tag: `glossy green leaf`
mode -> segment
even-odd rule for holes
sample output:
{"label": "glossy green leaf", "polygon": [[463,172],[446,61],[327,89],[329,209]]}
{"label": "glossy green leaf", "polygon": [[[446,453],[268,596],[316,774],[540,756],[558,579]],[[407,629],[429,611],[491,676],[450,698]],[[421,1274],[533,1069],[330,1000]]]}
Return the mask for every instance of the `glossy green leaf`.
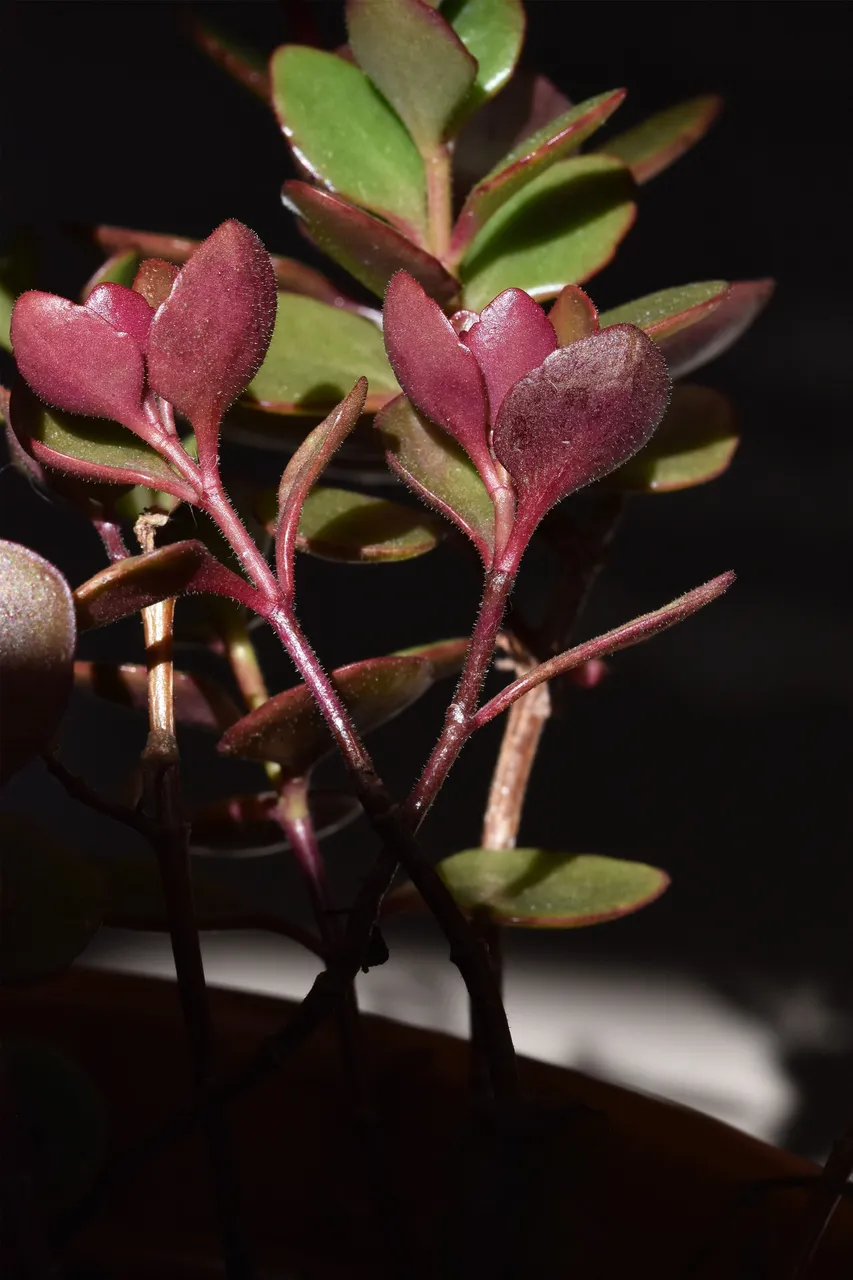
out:
{"label": "glossy green leaf", "polygon": [[[440,539],[442,531],[436,522],[416,509],[354,491],[328,487],[314,487],[302,506],[296,543],[298,549],[321,558],[348,563],[376,563],[402,561],[420,556],[433,549]],[[275,532],[277,499],[273,490],[259,496],[258,512],[270,533]]]}
{"label": "glossy green leaf", "polygon": [[461,264],[464,306],[479,311],[500,292],[514,286],[525,290],[539,300],[555,296],[568,283],[581,283],[608,264],[635,219],[634,189],[630,173],[622,164],[606,156],[589,155],[571,158],[557,163],[510,198],[477,235]]}
{"label": "glossy green leaf", "polygon": [[[173,696],[175,717],[178,723],[187,726],[222,732],[239,719],[241,713],[225,690],[213,681],[194,674],[175,670],[173,674]],[[106,662],[78,661],[74,664],[74,681],[77,688],[105,700],[130,709],[148,711],[148,672],[145,666],[134,664],[115,664]]]}
{"label": "glossy green leaf", "polygon": [[0,982],[7,983],[49,976],[67,969],[85,948],[101,924],[103,912],[103,893],[100,881],[81,857],[67,850],[48,832],[31,821],[12,814],[2,814],[0,818]]}
{"label": "glossy green leaf", "polygon": [[498,93],[510,79],[520,56],[525,30],[525,14],[520,0],[446,0],[441,11],[465,47],[477,62],[476,78],[468,100],[464,105],[463,114],[467,114]]}
{"label": "glossy green leaf", "polygon": [[435,680],[448,678],[461,672],[469,645],[469,638],[461,637],[419,645],[397,651],[397,656],[416,656],[428,659],[432,665]]}
{"label": "glossy green leaf", "polygon": [[727,396],[714,389],[688,384],[674,386],[672,401],[663,420],[649,444],[604,482],[608,488],[631,492],[666,492],[692,487],[715,479],[729,467],[739,442],[734,406]]}
{"label": "glossy green leaf", "polygon": [[[192,816],[191,849],[194,856],[221,858],[230,860],[266,856],[289,850],[290,845],[280,825],[272,815],[278,803],[278,796],[273,791],[259,794],[237,795],[196,810]],[[360,802],[354,797],[343,792],[317,790],[309,792],[309,807],[316,835],[320,838],[336,833],[360,817],[363,812]]]}
{"label": "glossy green leaf", "polygon": [[[225,754],[278,763],[289,776],[303,776],[334,747],[332,737],[307,687],[300,685],[275,696],[233,726],[221,739],[219,749]],[[361,732],[368,732],[393,718],[426,692],[433,682],[433,671],[429,662],[421,658],[388,656],[361,661],[332,672],[332,681]]]}
{"label": "glossy green leaf", "polygon": [[128,288],[132,287],[141,259],[137,252],[130,250],[126,250],[111,256],[101,265],[88,281],[81,292],[81,302],[85,303],[95,288],[104,283],[113,283],[120,284]]}
{"label": "glossy green leaf", "polygon": [[47,1043],[14,1038],[4,1040],[3,1051],[11,1092],[21,1124],[27,1136],[26,1150],[31,1162],[30,1172],[36,1202],[52,1213],[70,1207],[89,1190],[107,1158],[108,1118],[105,1101],[88,1074],[74,1061]]}
{"label": "glossy green leaf", "polygon": [[281,47],[274,53],[271,64],[274,104],[278,118],[300,168],[328,189],[383,216],[417,239],[424,230],[426,215],[426,181],[423,161],[406,127],[360,68],[333,54],[316,49],[293,45]]}
{"label": "glossy green leaf", "polygon": [[0,540],[0,784],[42,750],[46,748],[58,728],[71,691],[76,634],[75,612],[70,588],[58,569],[25,546]]}
{"label": "glossy green leaf", "polygon": [[484,484],[473,463],[461,447],[444,431],[420,415],[405,397],[399,396],[377,415],[376,424],[386,445],[389,466],[419,497],[453,522],[473,541],[485,564],[491,563],[494,544],[494,508]]}
{"label": "glossy green leaf", "polygon": [[631,323],[643,329],[656,341],[660,341],[697,322],[717,307],[724,297],[729,287],[726,281],[708,281],[665,289],[621,305],[601,314],[599,320],[602,328],[621,323]]}
{"label": "glossy green leaf", "polygon": [[381,331],[371,321],[345,310],[332,307],[303,296],[281,293],[275,328],[266,359],[247,390],[247,402],[266,411],[278,413],[325,413],[343,400],[359,377],[366,376],[369,382],[369,394],[364,411],[373,412],[399,391],[384,350]]}
{"label": "glossy green leaf", "polygon": [[571,108],[524,139],[489,173],[475,186],[466,199],[453,233],[452,253],[455,261],[464,254],[468,245],[488,220],[517,193],[559,161],[576,152],[585,139],[598,129],[621,104],[625,96],[624,90],[615,90],[600,95]]}
{"label": "glossy green leaf", "polygon": [[427,155],[444,139],[477,77],[477,64],[443,15],[419,0],[347,0],[346,11],[350,47],[359,65],[397,113],[423,154]]}
{"label": "glossy green leaf", "polygon": [[722,100],[716,95],[705,95],[680,103],[652,116],[634,128],[611,139],[600,148],[602,152],[620,159],[629,166],[637,182],[642,184],[654,177],[674,162],[704,136],[717,117],[722,107]]}
{"label": "glossy green leaf", "polygon": [[[667,873],[645,864],[595,855],[556,853],[538,849],[516,848],[499,850],[470,849],[439,862],[437,870],[460,907],[467,912],[485,912],[498,925],[534,928],[576,928],[606,922],[629,914],[653,902],[669,885]],[[396,905],[403,906],[411,892],[407,885]]]}

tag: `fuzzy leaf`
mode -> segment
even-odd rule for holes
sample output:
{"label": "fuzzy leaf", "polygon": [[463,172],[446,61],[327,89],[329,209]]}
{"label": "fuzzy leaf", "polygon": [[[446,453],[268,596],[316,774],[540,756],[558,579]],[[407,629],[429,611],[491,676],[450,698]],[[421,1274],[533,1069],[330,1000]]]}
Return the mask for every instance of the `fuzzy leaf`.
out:
{"label": "fuzzy leaf", "polygon": [[451,253],[455,261],[463,255],[478,232],[508,200],[559,161],[574,153],[585,140],[608,119],[624,100],[625,90],[617,90],[605,93],[569,109],[561,116],[543,125],[538,131],[522,141],[487,175],[475,186],[466,199],[454,230]]}
{"label": "fuzzy leaf", "polygon": [[422,0],[347,0],[346,13],[350,46],[358,63],[404,122],[422,153],[426,155],[444,139],[477,77],[477,64],[445,18]]}
{"label": "fuzzy leaf", "polygon": [[193,424],[203,472],[216,467],[220,422],[226,410],[245,389],[260,366],[270,344],[276,313],[276,285],[268,254],[255,234],[237,221],[227,221],[208,237],[180,272],[165,303],[158,310],[151,326],[147,349],[149,385]]}
{"label": "fuzzy leaf", "polygon": [[0,984],[50,976],[68,968],[89,943],[102,922],[103,894],[99,880],[80,857],[68,850],[48,832],[29,820],[12,814],[2,814],[0,818]]}
{"label": "fuzzy leaf", "polygon": [[419,497],[457,525],[473,542],[486,565],[491,563],[494,547],[494,508],[483,481],[465,452],[444,432],[418,413],[404,396],[398,396],[377,415],[375,422],[386,445],[388,465]]}
{"label": "fuzzy leaf", "polygon": [[493,435],[494,452],[515,483],[519,504],[516,529],[530,533],[551,506],[562,498],[615,469],[643,447],[662,418],[669,398],[670,382],[664,361],[653,342],[637,328],[619,325],[555,351],[545,362],[510,390],[502,404]]}
{"label": "fuzzy leaf", "polygon": [[33,290],[22,295],[15,304],[11,324],[11,337],[14,354],[20,372],[37,396],[48,404],[65,412],[117,420],[147,440],[153,432],[142,408],[145,372],[142,349],[134,337],[117,329],[87,306],[79,306],[55,295]]}
{"label": "fuzzy leaf", "polygon": [[118,423],[97,418],[81,417],[49,409],[40,402],[24,383],[18,382],[12,392],[9,405],[9,425],[22,449],[40,464],[85,479],[110,484],[139,484],[164,491],[178,498],[188,500],[195,496],[192,488],[180,478],[164,458],[137,436]]}
{"label": "fuzzy leaf", "polygon": [[403,268],[419,282],[430,296],[443,306],[448,305],[458,292],[458,281],[446,271],[439,261],[387,223],[352,204],[303,182],[293,180],[283,184],[282,197],[284,205],[302,219],[313,243],[379,297],[383,297],[389,281],[396,271]]}
{"label": "fuzzy leaf", "polygon": [[643,183],[656,176],[679,158],[702,138],[716,119],[722,107],[722,99],[716,95],[705,95],[680,103],[652,116],[634,128],[611,139],[600,148],[601,152],[617,157],[629,166],[637,182]]}
{"label": "fuzzy leaf", "polygon": [[[297,549],[320,558],[347,563],[376,563],[395,562],[418,557],[433,549],[441,538],[441,531],[436,522],[419,511],[394,502],[353,491],[322,486],[311,489],[302,506],[295,544]],[[274,533],[277,520],[277,496],[273,490],[259,496],[257,512],[268,531]]]}
{"label": "fuzzy leaf", "polygon": [[396,377],[408,399],[423,414],[450,434],[467,453],[484,479],[495,475],[487,440],[487,403],[485,382],[474,355],[459,337],[439,306],[428,297],[421,286],[405,272],[399,272],[388,286],[383,313],[383,327],[386,350]]}
{"label": "fuzzy leaf", "polygon": [[413,656],[427,658],[432,665],[435,680],[444,679],[461,672],[469,644],[468,637],[437,641],[397,651],[397,656]]}
{"label": "fuzzy leaf", "polygon": [[360,68],[333,54],[303,46],[283,46],[274,53],[271,64],[274,103],[279,122],[301,169],[328,189],[386,218],[417,240],[426,225],[426,181],[423,161],[405,126]]}
{"label": "fuzzy leaf", "polygon": [[133,250],[124,250],[110,256],[97,270],[88,281],[81,292],[81,303],[85,304],[93,291],[100,285],[106,283],[115,283],[128,287],[132,286],[140,261],[139,255]]}
{"label": "fuzzy leaf", "polygon": [[71,590],[59,570],[28,548],[12,542],[0,541],[0,784],[48,745],[59,726],[72,688],[72,667],[76,642],[76,627]]}
{"label": "fuzzy leaf", "polygon": [[148,304],[156,310],[166,301],[171,291],[178,273],[177,266],[159,258],[153,257],[142,260],[132,280],[132,288],[145,299]]}
{"label": "fuzzy leaf", "polygon": [[673,378],[683,377],[721,355],[736,342],[761,312],[771,297],[774,287],[773,280],[733,282],[716,307],[704,314],[697,314],[693,323],[669,334],[655,335],[669,366]]}
{"label": "fuzzy leaf", "polygon": [[548,314],[548,318],[557,335],[558,345],[564,347],[582,338],[588,337],[599,330],[600,324],[598,313],[595,306],[585,292],[575,285],[567,285],[558,295]]}
{"label": "fuzzy leaf", "polygon": [[365,375],[369,382],[370,394],[365,406],[365,412],[373,412],[399,391],[384,351],[381,331],[367,319],[305,297],[284,293],[279,295],[278,315],[267,357],[248,389],[249,403],[268,412],[283,413],[327,412],[344,398],[358,378]]}
{"label": "fuzzy leaf", "polygon": [[258,604],[255,591],[249,584],[225,567],[198,541],[185,541],[165,546],[148,554],[128,557],[109,566],[80,586],[74,594],[78,627],[82,630],[109,624],[165,599],[188,593],[203,592],[226,596],[252,608]]}
{"label": "fuzzy leaf", "polygon": [[[260,857],[287,851],[291,846],[273,815],[279,800],[276,792],[238,795],[194,811],[192,821],[191,848],[193,855],[232,859]],[[335,833],[359,818],[363,811],[359,801],[348,793],[318,790],[309,792],[309,808],[317,837],[321,838]]]}
{"label": "fuzzy leaf", "polygon": [[490,422],[494,422],[503,399],[510,388],[539,365],[556,349],[557,339],[555,331],[542,309],[529,295],[518,289],[511,289],[503,292],[483,309],[478,320],[464,334],[463,342],[474,355],[483,375],[488,394]]}
{"label": "fuzzy leaf", "polygon": [[460,191],[469,191],[487,174],[497,167],[508,153],[546,124],[569,110],[571,103],[547,78],[521,68],[517,70],[503,90],[468,119],[455,141],[453,159],[455,186]]}
{"label": "fuzzy leaf", "polygon": [[[288,776],[303,776],[333,749],[333,739],[306,685],[299,685],[275,696],[230,728],[220,741],[219,749],[225,754],[278,763]],[[361,732],[368,732],[396,716],[426,692],[433,682],[433,671],[429,662],[422,658],[389,656],[365,660],[338,669],[332,673],[332,681]]]}
{"label": "fuzzy leaf", "polygon": [[477,311],[506,288],[519,287],[540,300],[555,296],[568,283],[581,283],[606,266],[635,219],[634,186],[628,169],[606,156],[584,155],[556,163],[512,196],[481,230],[467,250],[460,267],[464,306]]}
{"label": "fuzzy leaf", "polygon": [[88,309],[106,320],[113,328],[131,335],[143,350],[145,349],[154,312],[143,296],[129,287],[116,283],[105,282],[96,286],[89,295],[86,305]]}
{"label": "fuzzy leaf", "polygon": [[611,488],[632,492],[668,492],[691,487],[714,480],[729,467],[739,442],[733,403],[722,392],[701,386],[682,384],[674,387],[672,399],[663,420],[648,444],[604,482]]}
{"label": "fuzzy leaf", "polygon": [[[182,725],[222,732],[240,718],[240,712],[227,692],[214,682],[198,675],[175,670],[173,675],[174,710],[177,722]],[[148,711],[148,672],[145,666],[130,664],[115,664],[106,662],[78,661],[74,664],[74,682],[76,687],[100,698],[125,707],[142,711]]]}
{"label": "fuzzy leaf", "polygon": [[727,293],[729,286],[726,281],[708,281],[666,289],[619,306],[603,313],[600,318],[601,327],[622,323],[629,323],[638,326],[659,342],[696,323],[715,310]]}
{"label": "fuzzy leaf", "polygon": [[465,115],[479,107],[499,92],[511,78],[521,52],[525,28],[525,15],[521,0],[448,0],[442,7],[442,13],[477,64],[476,79],[464,108]]}
{"label": "fuzzy leaf", "polygon": [[[664,892],[670,882],[666,872],[644,864],[595,855],[556,853],[538,849],[517,848],[500,850],[470,849],[439,862],[437,870],[463,911],[485,913],[498,925],[532,928],[577,928],[617,919],[650,904]],[[407,884],[395,902],[388,903],[390,910],[417,902],[417,896]]]}

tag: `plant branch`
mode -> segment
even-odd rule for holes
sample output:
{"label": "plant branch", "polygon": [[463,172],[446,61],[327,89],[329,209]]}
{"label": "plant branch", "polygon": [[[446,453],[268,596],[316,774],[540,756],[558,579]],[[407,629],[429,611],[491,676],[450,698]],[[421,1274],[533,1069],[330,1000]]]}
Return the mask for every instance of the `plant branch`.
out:
{"label": "plant branch", "polygon": [[127,806],[109,801],[93,788],[83,779],[66,768],[52,752],[44,752],[41,757],[47,769],[60,783],[71,798],[85,805],[94,811],[132,828],[148,839],[151,834],[151,828],[147,819],[141,814]]}
{"label": "plant branch", "polygon": [[427,189],[427,210],[429,250],[440,262],[444,262],[449,253],[452,229],[452,172],[449,148],[443,144],[438,144],[424,155]]}

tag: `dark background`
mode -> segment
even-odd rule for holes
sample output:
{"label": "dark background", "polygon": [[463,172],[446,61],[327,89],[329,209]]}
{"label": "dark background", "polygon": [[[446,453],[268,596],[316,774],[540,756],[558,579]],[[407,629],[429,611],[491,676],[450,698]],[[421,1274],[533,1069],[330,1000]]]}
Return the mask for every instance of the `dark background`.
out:
{"label": "dark background", "polygon": [[[566,719],[552,725],[531,787],[523,843],[648,859],[672,873],[674,886],[657,906],[615,926],[557,937],[515,939],[543,956],[630,957],[704,975],[742,1004],[765,979],[782,990],[813,981],[826,998],[853,1014],[849,724],[853,694],[850,592],[850,313],[851,103],[847,6],[840,3],[624,3],[532,2],[525,62],[549,74],[575,101],[621,84],[630,89],[619,130],[673,101],[711,90],[725,94],[726,113],[706,141],[641,192],[639,219],[614,264],[587,286],[600,307],[693,279],[775,276],[779,287],[770,308],[738,346],[699,376],[733,395],[742,415],[743,443],[731,473],[704,489],[636,500],[581,628],[586,635],[642,612],[730,567],[740,576],[729,595],[687,625],[618,658],[602,689],[574,697]],[[41,286],[75,294],[98,260],[60,226],[105,222],[204,236],[223,218],[235,216],[256,229],[271,250],[311,257],[277,197],[290,166],[284,143],[266,109],[206,62],[180,31],[175,4],[12,4],[4,18],[2,230],[36,224],[44,242]],[[301,566],[301,615],[329,665],[466,630],[478,597],[475,576],[445,548],[411,565],[359,571],[312,561]],[[77,583],[103,563],[98,543],[8,470],[0,475],[0,532],[45,552]],[[106,784],[117,784],[142,741],[143,727],[118,711],[73,704],[63,740],[67,763]],[[792,1143],[815,1150],[853,1107],[853,1062],[834,1044],[791,1060],[806,1093]],[[486,731],[468,750],[424,831],[429,848],[442,855],[475,843],[497,735]],[[441,689],[374,740],[380,764],[397,793],[407,788],[439,725],[447,690]],[[36,766],[15,780],[3,800],[107,847],[116,831],[70,805]],[[288,37],[286,5],[246,3],[206,6],[215,18],[269,49]],[[348,893],[375,844],[362,825],[328,842],[329,857]],[[236,775],[200,740],[186,770],[194,796],[222,794]],[[132,624],[84,639],[85,656],[138,654],[137,630]],[[257,893],[296,892],[289,869],[280,860],[249,864]],[[344,36],[337,2],[311,6],[330,45]],[[264,640],[273,687],[292,680],[284,659]],[[282,461],[270,460],[270,484]]]}

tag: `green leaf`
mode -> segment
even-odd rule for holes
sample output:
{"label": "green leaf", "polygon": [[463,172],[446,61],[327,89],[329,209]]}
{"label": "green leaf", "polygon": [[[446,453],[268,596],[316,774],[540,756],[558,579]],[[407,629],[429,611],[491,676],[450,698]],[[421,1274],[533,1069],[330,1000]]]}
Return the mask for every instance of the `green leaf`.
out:
{"label": "green leaf", "polygon": [[274,53],[271,64],[274,104],[278,118],[300,168],[328,189],[381,215],[417,240],[426,223],[426,181],[423,161],[405,126],[360,68],[333,54],[312,48],[293,45],[281,47]]}
{"label": "green leaf", "polygon": [[[500,850],[472,849],[457,854],[439,863],[437,869],[459,906],[467,912],[484,912],[498,925],[534,928],[576,928],[601,923],[628,915],[655,900],[668,888],[669,877],[659,869],[643,864],[595,855],[556,853],[526,847]],[[401,897],[395,905],[402,906],[407,898]]]}
{"label": "green leaf", "polygon": [[[320,558],[349,563],[376,563],[402,561],[420,556],[433,549],[442,535],[436,521],[416,510],[394,502],[343,489],[316,486],[309,494],[302,507],[296,541],[297,548]],[[259,496],[259,515],[270,532],[275,532],[277,498],[274,490]]]}
{"label": "green leaf", "polygon": [[45,1043],[16,1038],[4,1040],[3,1051],[12,1095],[23,1128],[27,1136],[27,1152],[32,1160],[31,1173],[36,1200],[50,1212],[58,1212],[71,1206],[89,1190],[106,1159],[108,1136],[108,1117],[104,1099],[87,1073],[72,1059]]}
{"label": "green leaf", "polygon": [[67,969],[85,948],[101,924],[103,912],[103,891],[99,880],[82,858],[66,849],[50,833],[25,818],[3,813],[0,817],[0,982],[9,983],[50,976]]}
{"label": "green leaf", "polygon": [[634,189],[630,173],[621,163],[606,156],[589,155],[558,162],[511,197],[478,233],[461,264],[464,307],[479,311],[500,292],[514,286],[525,290],[539,300],[554,296],[568,283],[581,283],[608,264],[635,219]]}
{"label": "green leaf", "polygon": [[668,288],[621,305],[601,314],[599,320],[601,328],[622,323],[631,323],[645,330],[653,339],[660,341],[695,323],[717,307],[725,296],[729,287],[727,282],[715,280]]}
{"label": "green leaf", "polygon": [[652,116],[634,128],[611,139],[600,148],[601,152],[618,158],[628,165],[638,183],[643,183],[656,176],[674,162],[704,136],[717,117],[722,107],[722,99],[716,95],[705,95],[680,103]]}
{"label": "green leaf", "polygon": [[[272,816],[280,798],[274,791],[258,794],[236,795],[194,811],[192,818],[191,849],[194,856],[233,859],[251,858],[276,854],[289,849],[290,845],[280,825]],[[359,818],[363,812],[360,802],[354,797],[344,792],[313,790],[309,793],[309,808],[316,835],[318,839],[335,833]]]}
{"label": "green leaf", "polygon": [[[332,737],[307,687],[303,684],[277,695],[238,722],[221,739],[219,749],[225,754],[278,763],[288,776],[303,776],[321,759],[333,749]],[[430,663],[422,658],[389,656],[365,660],[338,669],[332,673],[332,681],[361,732],[368,732],[393,718],[426,692],[433,682],[433,671]]]}
{"label": "green leaf", "polygon": [[[182,725],[222,732],[239,719],[241,713],[225,690],[213,681],[194,674],[175,670],[173,674],[173,695],[175,718]],[[77,688],[110,702],[130,709],[148,711],[148,672],[145,666],[133,664],[115,664],[106,662],[78,661],[74,664],[74,681]]]}
{"label": "green leaf", "polygon": [[726,395],[716,390],[696,385],[680,384],[674,387],[672,400],[663,420],[649,444],[604,482],[608,488],[631,492],[666,492],[692,487],[715,479],[729,467],[739,442],[734,406]]}
{"label": "green leaf", "polygon": [[141,260],[139,254],[131,249],[113,255],[106,260],[96,271],[88,281],[81,291],[81,302],[84,304],[95,288],[104,283],[117,283],[129,288],[133,285]]}
{"label": "green leaf", "polygon": [[469,638],[463,637],[423,644],[396,651],[398,656],[418,656],[428,659],[433,667],[435,680],[444,679],[461,672],[469,645]]}
{"label": "green leaf", "polygon": [[369,393],[364,412],[373,412],[399,391],[385,353],[381,331],[368,319],[300,295],[281,293],[275,327],[266,359],[247,390],[248,404],[276,413],[326,413],[345,398],[358,378],[365,375],[369,382]]}
{"label": "green leaf", "polygon": [[71,692],[76,633],[74,605],[70,589],[60,571],[27,547],[0,540],[0,784],[47,746],[58,728]]}
{"label": "green leaf", "polygon": [[510,79],[518,61],[523,43],[525,27],[525,14],[520,0],[447,0],[441,11],[465,47],[477,62],[477,76],[463,112],[466,115],[497,94]]}
{"label": "green leaf", "polygon": [[513,196],[559,161],[576,152],[585,139],[598,129],[621,104],[625,96],[624,90],[615,90],[600,95],[571,108],[547,123],[514,147],[471,191],[465,201],[453,233],[452,255],[455,261],[461,257],[480,228]]}
{"label": "green leaf", "polygon": [[428,156],[447,135],[451,121],[457,116],[477,76],[477,63],[443,16],[419,0],[348,0],[346,8],[349,43],[358,63],[401,118],[423,154]]}
{"label": "green leaf", "polygon": [[375,421],[386,445],[389,466],[419,497],[453,522],[473,541],[485,563],[491,563],[494,546],[494,508],[484,484],[473,463],[463,449],[441,429],[419,414],[405,397],[399,396],[383,409]]}

